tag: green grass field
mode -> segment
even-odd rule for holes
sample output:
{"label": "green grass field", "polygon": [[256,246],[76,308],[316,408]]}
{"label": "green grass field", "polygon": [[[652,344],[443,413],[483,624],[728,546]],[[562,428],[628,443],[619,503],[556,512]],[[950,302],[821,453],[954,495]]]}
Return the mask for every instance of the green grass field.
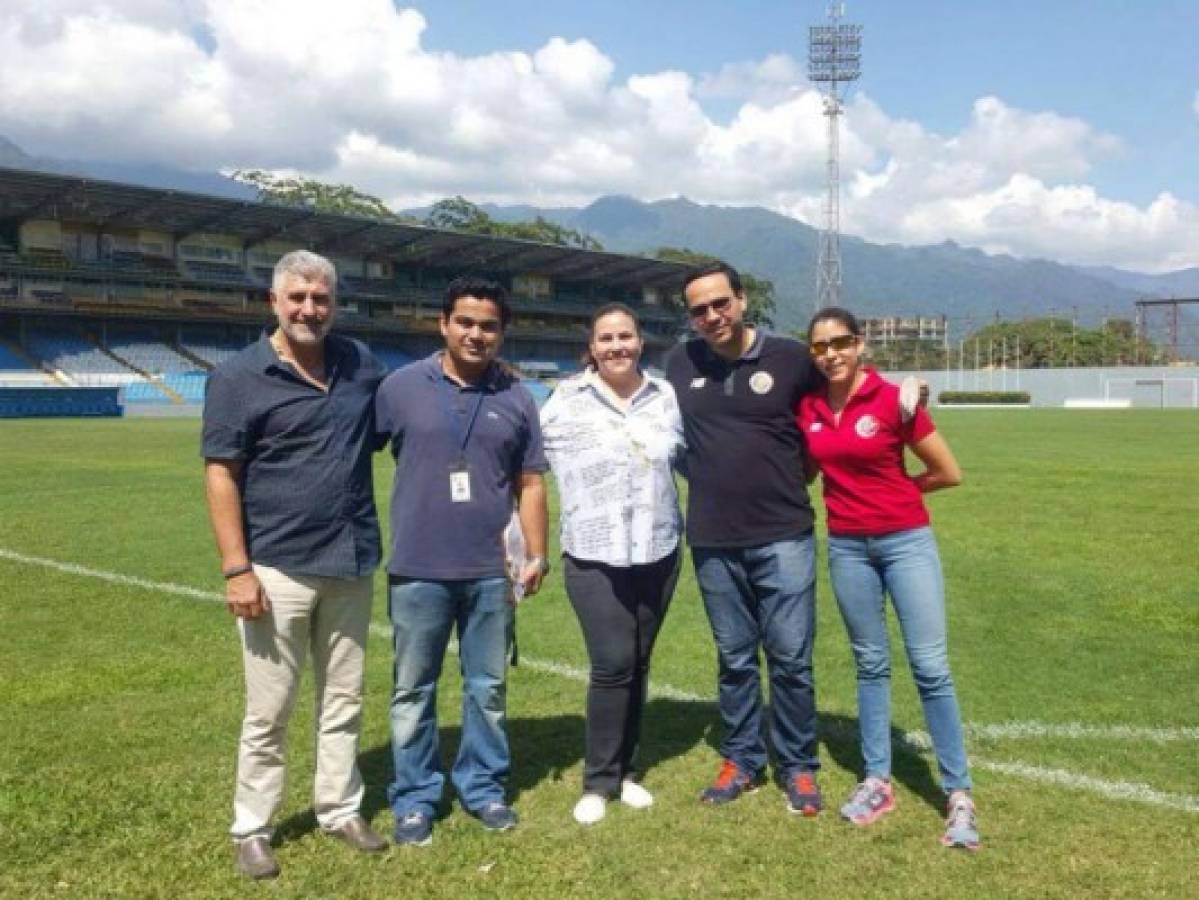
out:
{"label": "green grass field", "polygon": [[[724,809],[702,807],[696,797],[718,766],[714,650],[688,565],[657,649],[653,679],[666,690],[649,704],[643,754],[657,805],[641,813],[614,806],[601,824],[584,831],[569,816],[580,789],[585,654],[558,575],[518,613],[522,665],[511,674],[512,793],[523,822],[513,834],[487,835],[457,808],[438,825],[433,845],[365,859],[318,833],[311,810],[312,703],[301,701],[292,728],[288,801],[278,825],[282,878],[268,886],[250,886],[233,871],[226,833],[243,688],[235,632],[224,606],[145,584],[119,583],[38,563],[34,558],[214,593],[222,588],[204,510],[196,421],[5,421],[0,424],[0,679],[0,895],[7,897],[239,896],[258,889],[279,897],[588,896],[1195,896],[1199,837],[1199,478],[1199,415],[1186,411],[958,411],[937,414],[967,473],[965,486],[930,499],[950,590],[951,655],[969,734],[985,849],[973,856],[940,848],[940,800],[930,756],[908,749],[896,752],[898,811],[865,831],[840,822],[834,812],[858,775],[853,677],[848,645],[822,573],[817,668],[826,800],[834,811],[811,821],[789,816],[773,785]],[[393,823],[386,802],[390,649],[384,633],[374,635],[370,650],[362,762],[368,785],[365,813],[386,833]],[[924,728],[914,690],[900,655],[894,680],[896,737]],[[459,694],[455,665],[440,695],[444,745],[456,743]],[[378,458],[380,505],[385,506],[391,460]],[[380,578],[374,619],[387,624]]]}

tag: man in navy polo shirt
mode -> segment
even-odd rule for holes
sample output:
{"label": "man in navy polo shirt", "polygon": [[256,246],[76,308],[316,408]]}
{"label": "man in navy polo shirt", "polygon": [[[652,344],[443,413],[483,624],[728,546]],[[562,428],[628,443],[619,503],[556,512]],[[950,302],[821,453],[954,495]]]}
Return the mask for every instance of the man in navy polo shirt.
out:
{"label": "man in navy polo shirt", "polygon": [[363,851],[381,851],[387,846],[358,813],[364,789],[356,761],[361,718],[365,650],[370,616],[372,572],[380,560],[380,538],[373,496],[371,457],[374,445],[373,399],[385,370],[362,343],[330,334],[336,311],[336,272],[328,259],[298,250],[278,260],[269,299],[278,326],[216,368],[207,382],[202,439],[207,500],[226,584],[227,605],[240,627],[245,675],[246,709],[240,738],[232,829],[238,868],[252,878],[274,877],[280,872],[270,846],[270,820],[283,798],[286,730],[307,652],[313,655],[318,710],[315,809],[321,828]]}
{"label": "man in navy polo shirt", "polygon": [[768,752],[763,740],[759,652],[764,652],[770,686],[770,738],[791,811],[814,816],[823,805],[815,774],[819,767],[812,660],[815,625],[815,553],[813,515],[806,488],[803,443],[792,414],[799,397],[822,383],[805,345],[795,340],[765,334],[745,323],[747,303],[738,272],[722,262],[692,272],[683,286],[690,321],[700,337],[672,350],[665,371],[678,397],[685,430],[689,487],[687,529],[697,578],[718,649],[719,667],[718,702],[726,733],[720,749],[725,760],[715,781],[700,797],[711,804],[727,803],[762,784]]}
{"label": "man in navy polo shirt", "polygon": [[737,271],[721,261],[691,272],[684,284],[684,298],[690,320],[699,337],[673,349],[666,360],[666,375],[676,393],[683,418],[689,488],[686,530],[697,578],[719,654],[718,703],[726,732],[721,748],[723,763],[715,780],[700,797],[711,805],[730,802],[761,785],[768,759],[763,739],[759,652],[765,656],[770,687],[770,737],[790,811],[812,817],[823,808],[818,782],[817,727],[812,661],[815,632],[815,565],[814,518],[805,483],[805,447],[793,415],[799,397],[823,385],[804,342],[766,334],[746,323],[747,300]]}
{"label": "man in navy polo shirt", "polygon": [[506,732],[506,667],[513,626],[513,591],[506,574],[502,535],[516,505],[530,558],[515,586],[527,596],[536,592],[548,567],[545,559],[547,516],[543,471],[547,470],[535,401],[519,382],[495,362],[511,314],[503,287],[487,279],[462,277],[447,285],[440,325],[446,348],[389,375],[377,391],[376,424],[380,440],[390,440],[397,467],[391,499],[392,552],[389,564],[389,606],[394,635],[395,663],[391,721],[395,776],[388,795],[396,817],[395,842],[421,846],[431,841],[433,816],[442,796],[445,779],[439,756],[435,692],[450,634],[456,626],[463,679],[462,737],[450,777],[463,807],[492,831],[514,828],[518,818],[504,798],[511,757]]}

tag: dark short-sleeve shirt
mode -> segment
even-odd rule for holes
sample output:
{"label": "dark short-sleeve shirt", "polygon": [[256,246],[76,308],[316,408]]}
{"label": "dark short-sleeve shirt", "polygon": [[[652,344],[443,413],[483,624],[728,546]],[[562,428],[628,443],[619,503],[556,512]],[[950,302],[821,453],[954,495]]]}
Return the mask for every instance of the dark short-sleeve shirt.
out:
{"label": "dark short-sleeve shirt", "polygon": [[[517,380],[493,365],[479,385],[460,385],[445,376],[439,352],[390,374],[380,386],[376,401],[376,426],[380,443],[389,441],[396,463],[390,513],[392,544],[388,572],[397,576],[430,580],[463,580],[505,575],[502,535],[513,511],[516,483],[523,472],[544,472],[547,468],[536,405],[530,393]],[[466,502],[453,502],[450,475],[464,466],[469,473],[470,499]],[[462,438],[472,414],[475,418],[463,449]]]}
{"label": "dark short-sleeve shirt", "polygon": [[219,365],[208,378],[203,417],[202,455],[209,460],[235,460],[243,463],[240,485],[247,547],[251,560],[296,575],[351,577],[369,574],[381,560],[380,534],[374,502],[371,457],[374,447],[373,396],[386,371],[363,343],[334,335],[326,337],[325,351],[328,391],[322,391],[299,376],[291,365],[279,359],[265,331],[260,340]]}
{"label": "dark short-sleeve shirt", "polygon": [[685,463],[688,479],[687,537],[692,547],[743,548],[802,537],[812,530],[814,518],[807,490],[804,469],[804,444],[792,412],[800,396],[823,384],[805,344],[759,331],[751,348],[739,359],[730,362],[714,354],[701,338],[675,347],[666,359],[665,373],[676,393],[683,420],[686,448]]}

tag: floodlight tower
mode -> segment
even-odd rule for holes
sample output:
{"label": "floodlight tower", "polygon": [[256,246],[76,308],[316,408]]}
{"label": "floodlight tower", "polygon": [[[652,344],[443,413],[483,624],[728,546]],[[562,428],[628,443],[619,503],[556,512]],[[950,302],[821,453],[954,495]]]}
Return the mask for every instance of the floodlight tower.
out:
{"label": "floodlight tower", "polygon": [[809,78],[812,82],[825,84],[824,114],[827,119],[827,190],[825,206],[825,227],[820,240],[818,262],[815,308],[840,305],[842,278],[840,250],[839,198],[840,192],[839,169],[839,118],[842,111],[840,87],[858,79],[861,73],[861,26],[841,23],[845,3],[833,2],[828,9],[828,24],[809,27]]}

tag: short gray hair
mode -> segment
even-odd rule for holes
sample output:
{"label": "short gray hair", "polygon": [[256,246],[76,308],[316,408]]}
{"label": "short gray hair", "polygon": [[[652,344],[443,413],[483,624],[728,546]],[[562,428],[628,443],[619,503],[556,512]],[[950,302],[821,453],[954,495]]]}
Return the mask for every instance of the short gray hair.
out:
{"label": "short gray hair", "polygon": [[290,276],[297,275],[306,279],[323,281],[328,287],[331,294],[336,294],[337,280],[336,268],[330,260],[316,253],[302,249],[289,252],[280,258],[274,267],[272,279],[272,290],[277,292],[281,290],[284,281]]}

